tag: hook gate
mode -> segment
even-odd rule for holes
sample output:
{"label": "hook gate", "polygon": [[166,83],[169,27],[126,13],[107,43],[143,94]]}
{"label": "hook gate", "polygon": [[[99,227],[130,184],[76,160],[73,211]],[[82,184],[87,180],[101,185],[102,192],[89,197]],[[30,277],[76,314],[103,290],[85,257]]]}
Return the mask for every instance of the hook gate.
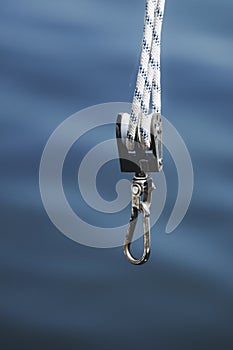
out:
{"label": "hook gate", "polygon": [[[131,190],[132,194],[132,206],[130,222],[124,244],[124,253],[129,262],[135,265],[141,265],[148,261],[150,253],[150,208],[152,197],[152,192],[155,188],[153,181],[148,175],[142,173],[135,176],[132,182]],[[130,249],[138,219],[139,211],[143,216],[143,231],[144,229],[143,238],[144,243],[143,246],[143,254],[138,260],[133,256]]]}

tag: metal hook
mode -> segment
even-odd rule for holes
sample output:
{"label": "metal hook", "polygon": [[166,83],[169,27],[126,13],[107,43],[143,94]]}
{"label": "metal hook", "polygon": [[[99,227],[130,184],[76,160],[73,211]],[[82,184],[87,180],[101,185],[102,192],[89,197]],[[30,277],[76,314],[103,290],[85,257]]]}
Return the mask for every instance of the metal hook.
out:
{"label": "metal hook", "polygon": [[[132,182],[131,190],[132,192],[132,208],[130,222],[124,244],[124,253],[129,262],[135,265],[141,265],[148,261],[150,253],[150,208],[152,196],[152,192],[155,188],[153,181],[148,175],[142,173],[135,176]],[[134,258],[131,253],[130,248],[132,241],[137,222],[139,212],[141,212],[143,216],[144,242],[144,248],[143,255],[138,259]]]}

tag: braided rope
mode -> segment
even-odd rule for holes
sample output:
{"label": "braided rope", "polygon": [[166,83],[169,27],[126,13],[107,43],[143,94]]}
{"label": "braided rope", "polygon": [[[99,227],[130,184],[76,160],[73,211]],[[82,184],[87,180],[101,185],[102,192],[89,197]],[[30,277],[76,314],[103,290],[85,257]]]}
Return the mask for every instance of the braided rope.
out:
{"label": "braided rope", "polygon": [[164,9],[165,5],[165,0],[146,0],[146,7],[144,23],[144,29],[142,45],[142,50],[136,86],[132,105],[132,109],[127,134],[126,146],[129,150],[133,150],[137,130],[138,126],[140,131],[139,135],[140,141],[144,148],[150,148],[150,119],[149,115],[151,99],[152,95],[152,110],[156,113],[161,113],[161,88],[160,57],[161,35]]}

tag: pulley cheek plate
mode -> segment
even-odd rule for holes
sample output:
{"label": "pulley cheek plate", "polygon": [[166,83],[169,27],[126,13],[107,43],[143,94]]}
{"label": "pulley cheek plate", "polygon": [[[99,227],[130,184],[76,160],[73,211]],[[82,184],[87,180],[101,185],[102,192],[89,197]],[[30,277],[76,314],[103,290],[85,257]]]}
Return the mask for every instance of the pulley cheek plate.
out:
{"label": "pulley cheek plate", "polygon": [[147,173],[154,172],[158,172],[162,170],[162,125],[161,116],[155,113],[150,115],[151,121],[151,125],[150,129],[151,133],[151,147],[147,150],[143,148],[139,141],[138,132],[134,143],[134,151],[129,151],[126,146],[127,131],[130,115],[126,113],[120,113],[118,116],[116,126],[116,134],[119,156],[121,172]]}

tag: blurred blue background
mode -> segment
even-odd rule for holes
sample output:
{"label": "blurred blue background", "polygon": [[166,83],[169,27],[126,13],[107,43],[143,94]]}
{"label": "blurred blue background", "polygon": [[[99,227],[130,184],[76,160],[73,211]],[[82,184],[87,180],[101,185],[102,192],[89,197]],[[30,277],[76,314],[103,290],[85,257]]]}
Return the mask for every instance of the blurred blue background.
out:
{"label": "blurred blue background", "polygon": [[150,262],[138,269],[125,262],[121,248],[105,250],[89,248],[70,241],[57,230],[49,220],[41,202],[38,184],[39,162],[45,143],[55,128],[68,116],[85,107],[104,102],[119,101],[131,102],[140,51],[145,1],[83,0],[30,1],[0,0],[0,56],[1,208],[0,277],[0,332],[2,349],[67,349],[130,349],[153,348],[161,350],[233,349],[233,253],[232,210],[233,204],[232,185],[233,165],[232,161],[233,145],[232,137],[233,47],[232,43],[233,25],[233,4],[231,0],[213,1],[190,0],[167,1],[162,45],[163,113],[178,129],[190,150],[195,174],[195,190],[190,210],[180,227],[170,236],[164,235],[164,229],[175,199],[177,182],[169,155],[165,158],[165,170],[167,174],[169,195],[165,210],[152,235],[152,253]]}

